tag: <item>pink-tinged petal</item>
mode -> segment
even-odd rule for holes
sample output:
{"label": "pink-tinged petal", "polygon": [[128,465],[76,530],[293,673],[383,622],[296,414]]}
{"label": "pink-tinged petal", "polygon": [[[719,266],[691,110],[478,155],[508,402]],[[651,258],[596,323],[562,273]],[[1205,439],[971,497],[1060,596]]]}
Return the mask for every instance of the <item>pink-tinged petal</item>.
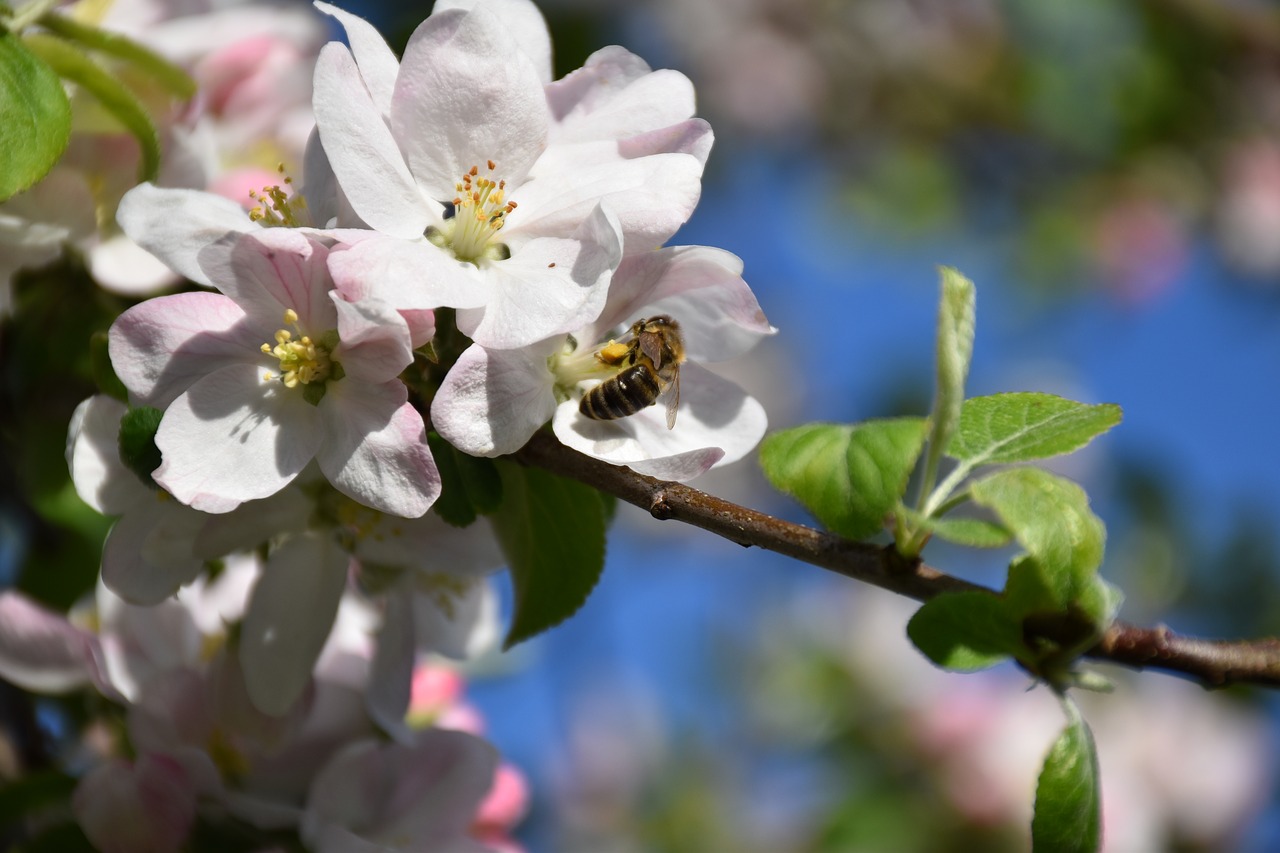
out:
{"label": "pink-tinged petal", "polygon": [[298,324],[304,333],[321,334],[336,327],[336,314],[327,293],[333,288],[327,264],[328,248],[295,229],[273,228],[233,237],[216,243],[201,253],[202,266],[216,286],[259,323],[283,327],[285,309],[293,309],[298,315]]}
{"label": "pink-tinged petal", "polygon": [[524,54],[531,59],[544,85],[550,83],[552,72],[552,45],[545,20],[536,5],[528,0],[437,0],[431,14],[439,14],[449,9],[470,10],[480,1],[504,23]]}
{"label": "pink-tinged petal", "polygon": [[382,383],[396,378],[403,369],[413,362],[413,356],[409,329],[405,319],[389,305],[381,300],[366,300],[358,302],[347,302],[336,292],[329,293],[337,313],[337,326],[340,342],[332,355],[343,367],[347,375],[366,383]]}
{"label": "pink-tinged petal", "polygon": [[475,816],[473,826],[483,834],[509,831],[526,816],[529,808],[529,786],[522,772],[514,766],[504,762],[498,767],[491,787]]}
{"label": "pink-tinged petal", "polygon": [[577,330],[600,314],[607,298],[611,273],[621,260],[622,244],[618,222],[607,209],[599,205],[577,229],[572,239],[542,238],[521,245],[508,260],[491,264],[485,271],[494,293],[484,311],[459,311],[456,325],[478,344],[495,349],[512,349],[527,346],[547,338]]}
{"label": "pink-tinged petal", "polygon": [[[433,595],[418,595],[413,598],[414,618],[418,650],[435,653],[456,660],[466,660],[475,657],[496,645],[500,632],[498,600],[492,585],[485,579],[475,579],[466,584],[462,593],[448,595],[449,608],[442,608],[437,597]],[[430,589],[431,579],[428,575],[418,582],[425,589]],[[463,578],[450,578],[454,585]]]}
{"label": "pink-tinged petal", "polygon": [[431,419],[434,428],[455,447],[471,455],[491,457],[513,453],[525,444],[535,431],[551,417],[555,410],[554,378],[546,363],[557,344],[553,343],[517,350],[488,350],[476,344],[464,351],[446,377],[432,404]]}
{"label": "pink-tinged petal", "polygon": [[168,407],[155,438],[164,460],[152,478],[182,502],[203,512],[228,512],[246,501],[267,497],[289,484],[316,454],[323,441],[319,412],[303,399],[300,389],[286,389],[278,379],[266,379],[262,366],[238,365],[223,368],[200,380]]}
{"label": "pink-tinged petal", "polygon": [[607,305],[597,322],[582,334],[584,340],[604,340],[610,330],[629,325],[642,317],[664,314],[680,322],[688,358],[698,362],[724,361],[742,355],[761,339],[777,332],[768,322],[753,293],[741,276],[743,266],[740,259],[728,252],[708,247],[669,247],[624,259],[613,276]]}
{"label": "pink-tinged petal", "polygon": [[86,260],[93,279],[106,290],[125,296],[142,297],[176,285],[183,278],[155,256],[124,235],[114,235],[88,250]]}
{"label": "pink-tinged petal", "polygon": [[117,211],[117,220],[126,234],[141,247],[154,255],[174,271],[191,280],[204,285],[212,284],[200,266],[198,257],[201,250],[231,232],[239,233],[260,229],[240,204],[217,195],[197,190],[161,188],[145,182],[124,194]]}
{"label": "pink-tinged petal", "polygon": [[627,160],[661,153],[680,153],[692,156],[701,164],[705,166],[714,142],[714,135],[709,124],[701,119],[689,119],[679,123],[626,138],[618,143],[618,155]]}
{"label": "pink-tinged petal", "polygon": [[448,252],[427,242],[414,242],[382,237],[374,237],[355,244],[335,247],[329,257],[329,267],[338,291],[348,300],[381,299],[400,311],[435,309],[439,307],[476,308],[487,304],[493,291],[485,277],[474,265],[459,261]]}
{"label": "pink-tinged petal", "polygon": [[302,695],[311,678],[312,669],[331,630],[346,583],[349,557],[334,541],[319,533],[291,537],[273,552],[254,591],[243,625],[240,642],[239,655],[250,697],[257,708],[269,715],[283,715]]}
{"label": "pink-tinged petal", "polygon": [[24,689],[40,693],[63,693],[91,683],[106,685],[98,642],[93,635],[72,625],[65,617],[44,608],[17,592],[4,590],[0,595],[0,677]]}
{"label": "pink-tinged petal", "polygon": [[409,328],[410,336],[410,345],[412,349],[416,349],[431,341],[434,337],[436,332],[435,314],[433,310],[425,309],[406,309],[399,312]]}
{"label": "pink-tinged petal", "polygon": [[221,368],[236,364],[261,363],[260,344],[270,340],[273,329],[256,325],[232,300],[219,294],[196,292],[156,298],[136,305],[117,318],[109,333],[109,353],[114,369],[136,403],[163,409],[202,377]]}
{"label": "pink-tinged petal", "polygon": [[67,439],[66,456],[73,483],[80,498],[98,512],[108,515],[118,515],[147,498],[152,491],[120,461],[118,437],[121,419],[127,411],[125,404],[105,395],[96,395],[80,403],[73,414]]}
{"label": "pink-tinged petal", "polygon": [[686,120],[695,113],[695,99],[693,85],[685,75],[673,70],[650,71],[643,60],[621,47],[611,46],[598,51],[580,68],[547,87],[548,101],[558,120],[552,132],[552,144],[558,144],[607,140],[614,141],[663,128]]}
{"label": "pink-tinged petal", "polygon": [[425,427],[420,413],[407,402],[407,388],[396,380],[379,385],[369,385],[345,379],[331,384],[319,407],[325,434],[324,444],[317,454],[317,463],[335,488],[364,505],[397,516],[415,518],[425,513],[439,496],[441,490],[439,473],[426,441]]}
{"label": "pink-tinged petal", "polygon": [[313,102],[317,125],[326,154],[345,196],[358,216],[372,228],[390,236],[412,239],[421,237],[425,228],[437,217],[419,189],[381,112],[365,87],[354,59],[345,46],[331,43],[322,50],[316,64]]}
{"label": "pink-tinged petal", "polygon": [[686,154],[672,153],[569,167],[569,171],[539,172],[538,179],[520,187],[517,194],[519,206],[510,216],[504,235],[514,241],[517,236],[556,236],[572,232],[602,200],[606,202],[621,224],[627,254],[634,254],[660,247],[686,221],[695,208],[700,197],[702,165],[697,158]]}
{"label": "pink-tinged petal", "polygon": [[631,416],[609,421],[598,421],[582,416],[574,399],[559,405],[552,423],[556,436],[567,446],[616,465],[625,465],[643,474],[679,481],[688,480],[714,465],[727,464],[745,456],[762,438],[768,423],[762,406],[734,384],[692,363],[681,367],[681,397],[674,429],[667,429],[664,397],[656,404]]}
{"label": "pink-tinged petal", "polygon": [[348,43],[359,69],[359,73],[374,103],[385,117],[389,116],[392,96],[399,65],[396,56],[376,28],[363,19],[325,2],[314,2],[316,8],[338,20],[346,31]]}
{"label": "pink-tinged petal", "polygon": [[95,848],[106,853],[165,853],[182,850],[195,819],[197,793],[182,765],[166,755],[142,755],[132,764],[122,759],[112,759],[88,772],[76,788],[71,805],[77,821]]}
{"label": "pink-tinged petal", "polygon": [[407,746],[366,741],[353,743],[334,756],[313,782],[300,832],[310,847],[319,843],[322,850],[342,851],[361,848],[325,845],[322,840],[341,838],[329,830],[343,830],[359,839],[404,849],[473,853],[487,849],[467,836],[473,814],[490,786],[497,766],[497,753],[488,743],[461,732],[431,730],[420,733],[416,744]]}
{"label": "pink-tinged petal", "polygon": [[455,185],[473,165],[484,169],[488,160],[496,161],[496,174],[513,186],[520,182],[545,147],[550,119],[539,73],[499,17],[482,4],[467,12],[449,11],[432,15],[418,27],[406,46],[392,104],[391,128],[422,191],[441,203],[456,196]]}
{"label": "pink-tinged petal", "polygon": [[408,734],[405,718],[409,705],[415,657],[415,633],[410,597],[413,591],[402,583],[392,590],[386,601],[381,629],[378,633],[377,646],[371,665],[368,685],[365,692],[367,708],[372,719],[387,732],[398,739],[404,739]]}
{"label": "pink-tinged petal", "polygon": [[139,505],[122,517],[112,528],[104,544],[102,560],[102,580],[114,593],[132,604],[148,606],[164,601],[198,576],[203,568],[203,560],[195,556],[192,550],[193,541],[207,519],[205,515],[180,504],[168,497],[157,495],[154,503]]}
{"label": "pink-tinged petal", "polygon": [[[607,107],[611,100],[637,80],[653,71],[644,59],[620,46],[607,46],[590,55],[582,66],[547,86],[545,91],[550,109],[557,124],[552,133],[563,133],[562,125],[572,125],[576,118],[588,116],[601,107]],[[691,103],[690,110],[679,118],[690,116],[693,111]]]}

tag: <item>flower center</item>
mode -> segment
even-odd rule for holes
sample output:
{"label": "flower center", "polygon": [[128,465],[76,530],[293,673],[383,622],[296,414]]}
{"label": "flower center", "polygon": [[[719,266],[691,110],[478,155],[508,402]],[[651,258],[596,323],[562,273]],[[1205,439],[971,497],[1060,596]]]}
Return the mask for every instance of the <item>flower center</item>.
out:
{"label": "flower center", "polygon": [[517,207],[516,201],[507,201],[505,194],[505,181],[491,177],[497,165],[490,159],[487,163],[489,176],[480,176],[478,166],[473,166],[455,186],[458,195],[452,200],[453,214],[441,229],[429,229],[426,236],[434,245],[450,249],[457,259],[477,264],[482,261],[502,260],[510,256],[508,248],[493,238],[503,228],[506,216]]}
{"label": "flower center", "polygon": [[286,387],[291,389],[316,383],[323,383],[331,374],[333,365],[328,348],[315,342],[297,328],[298,314],[291,308],[284,312],[284,325],[293,327],[299,336],[295,339],[294,333],[287,328],[278,329],[274,334],[275,346],[265,342],[261,346],[261,352],[277,359],[281,370],[278,374],[267,373],[264,378],[269,380],[279,378]]}
{"label": "flower center", "polygon": [[290,188],[294,180],[285,174],[285,164],[281,163],[276,167],[282,178],[283,187],[279,184],[263,187],[261,191],[249,191],[249,197],[256,203],[249,213],[251,220],[264,226],[303,227],[309,223],[305,200],[300,194],[290,195],[285,188]]}
{"label": "flower center", "polygon": [[611,339],[606,343],[591,347],[580,347],[571,335],[562,350],[548,358],[548,366],[555,378],[555,394],[560,401],[572,398],[579,383],[589,380],[605,378],[617,374],[632,349],[629,344]]}

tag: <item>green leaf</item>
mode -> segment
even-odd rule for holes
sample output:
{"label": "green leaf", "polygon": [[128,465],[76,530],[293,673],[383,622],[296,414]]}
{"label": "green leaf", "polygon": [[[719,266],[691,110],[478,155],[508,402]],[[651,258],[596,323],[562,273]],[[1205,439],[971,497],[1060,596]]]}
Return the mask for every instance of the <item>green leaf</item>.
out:
{"label": "green leaf", "polygon": [[1020,652],[1023,648],[1020,625],[1010,615],[1001,597],[984,591],[967,591],[940,595],[926,602],[914,615],[907,626],[907,634],[920,651],[941,667],[958,671],[974,671],[995,665]]}
{"label": "green leaf", "polygon": [[1071,452],[1082,447],[1095,437],[1118,424],[1123,416],[1120,407],[1113,404],[1089,405],[1042,393],[1008,393],[966,400],[963,405],[958,428],[947,450],[948,455],[966,461],[970,468],[981,464],[1018,462],[1046,458]]}
{"label": "green leaf", "polygon": [[776,488],[797,498],[826,528],[852,539],[863,539],[883,529],[886,516],[897,507],[924,441],[928,422],[918,417],[867,421],[856,425],[809,424],[773,434],[763,441],[760,456],[765,475]]}
{"label": "green leaf", "polygon": [[0,202],[33,185],[44,177],[61,156],[69,141],[71,122],[70,104],[59,79],[52,69],[35,55],[12,33],[0,31],[0,166]]}
{"label": "green leaf", "polygon": [[526,468],[503,460],[497,463],[503,490],[503,503],[490,518],[511,571],[515,595],[514,616],[503,647],[508,648],[555,626],[576,612],[585,602],[603,570],[605,549],[605,524],[603,504],[594,489],[536,468]]}
{"label": "green leaf", "polygon": [[117,58],[131,65],[143,74],[145,78],[158,84],[166,91],[182,100],[187,100],[194,96],[197,88],[195,82],[183,69],[141,44],[121,35],[96,28],[52,11],[38,19],[41,26],[69,41],[77,43],[90,50]]}
{"label": "green leaf", "polygon": [[162,464],[162,455],[155,442],[155,437],[164,413],[160,409],[149,407],[138,407],[129,409],[121,420],[118,441],[121,460],[127,468],[135,474],[143,484],[151,488],[158,488],[150,475]]}
{"label": "green leaf", "polygon": [[1037,786],[1032,831],[1033,853],[1092,853],[1099,848],[1101,841],[1100,792],[1096,749],[1091,731],[1071,702],[1066,702],[1070,721],[1048,753]]}
{"label": "green leaf", "polygon": [[1010,572],[1010,594],[1014,585],[1014,571],[1035,573],[1034,583],[1027,583],[1036,593],[1024,604],[1061,612],[1087,592],[1103,557],[1105,530],[1101,522],[1089,509],[1087,495],[1078,485],[1041,469],[1022,467],[999,471],[972,484],[969,489],[975,502],[992,509],[1027,552],[1031,559],[1016,561]]}
{"label": "green leaf", "polygon": [[998,523],[984,519],[965,517],[924,517],[914,510],[902,509],[913,527],[926,529],[933,537],[970,547],[985,548],[998,548],[1009,544],[1013,538],[1011,532]]}
{"label": "green leaf", "polygon": [[161,153],[158,134],[150,117],[134,94],[74,44],[52,35],[37,33],[24,36],[23,42],[61,77],[80,86],[95,97],[139,143],[141,150],[141,160],[138,177],[139,182],[153,180],[158,172]]}
{"label": "green leaf", "polygon": [[456,527],[466,527],[473,523],[479,514],[488,514],[497,510],[502,498],[502,485],[495,463],[491,459],[470,456],[457,450],[438,434],[428,433],[428,443],[441,477],[443,492],[432,508],[447,523]]}
{"label": "green leaf", "polygon": [[964,398],[964,388],[971,360],[976,321],[975,288],[971,281],[952,268],[944,267],[940,269],[942,293],[938,319],[937,342],[937,396],[934,409],[934,440],[940,449],[945,446],[959,419]]}

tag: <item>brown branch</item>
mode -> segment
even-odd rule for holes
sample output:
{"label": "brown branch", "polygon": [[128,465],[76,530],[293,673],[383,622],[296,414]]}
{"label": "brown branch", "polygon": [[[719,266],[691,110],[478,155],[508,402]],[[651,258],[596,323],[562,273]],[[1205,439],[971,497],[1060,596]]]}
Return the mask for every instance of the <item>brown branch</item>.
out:
{"label": "brown branch", "polygon": [[[745,547],[757,546],[923,602],[944,592],[986,589],[915,560],[904,559],[894,549],[856,542],[803,525],[792,523],[715,497],[682,483],[666,482],[597,460],[566,447],[547,432],[538,432],[515,457],[520,461],[587,484],[647,511],[658,520],[676,520],[701,528]],[[1138,669],[1159,669],[1187,676],[1209,688],[1237,683],[1280,687],[1280,639],[1270,638],[1248,641],[1213,641],[1177,635],[1166,627],[1146,628],[1116,622],[1085,656]]]}

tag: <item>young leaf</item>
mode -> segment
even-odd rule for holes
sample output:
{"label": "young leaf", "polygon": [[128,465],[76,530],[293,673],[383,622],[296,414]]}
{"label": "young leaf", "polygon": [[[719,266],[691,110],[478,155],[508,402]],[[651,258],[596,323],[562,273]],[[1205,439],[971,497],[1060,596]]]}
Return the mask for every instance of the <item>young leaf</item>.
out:
{"label": "young leaf", "polygon": [[[1087,496],[1078,485],[1041,469],[1022,467],[999,471],[972,484],[969,491],[976,503],[991,508],[1028,553],[1030,560],[1014,561],[1037,574],[1036,586],[1042,590],[1040,605],[1060,612],[1085,593],[1102,559],[1105,535],[1103,524],[1089,509]],[[1015,582],[1011,568],[1010,585]]]}
{"label": "young leaf", "polygon": [[925,517],[912,510],[903,510],[910,521],[912,527],[925,529],[931,536],[968,547],[985,548],[1000,548],[1012,542],[1012,534],[998,523],[984,519],[965,517]]}
{"label": "young leaf", "polygon": [[907,627],[908,635],[917,648],[939,666],[956,671],[975,671],[995,665],[1022,651],[1021,626],[1010,615],[1001,597],[982,591],[968,591],[940,595],[928,601],[914,614]]}
{"label": "young leaf", "polygon": [[535,468],[527,468],[508,462],[498,462],[504,499],[491,518],[496,535],[510,567],[515,593],[515,613],[503,647],[509,648],[560,623],[582,607],[603,570],[605,549],[604,506],[594,489]]}
{"label": "young leaf", "polygon": [[442,493],[432,508],[445,522],[456,527],[466,527],[475,521],[478,514],[493,513],[501,503],[502,485],[495,463],[490,459],[470,456],[458,451],[438,434],[431,432],[428,436],[428,444],[439,469],[442,483]]}
{"label": "young leaf", "polygon": [[1042,393],[1008,393],[966,400],[962,407],[958,428],[947,450],[948,455],[965,461],[970,468],[982,464],[1021,462],[1069,453],[1082,447],[1095,437],[1118,424],[1123,416],[1120,407],[1113,404],[1089,405]]}
{"label": "young leaf", "polygon": [[157,83],[172,95],[182,100],[189,100],[196,92],[196,82],[181,68],[143,45],[124,36],[81,23],[72,18],[52,11],[39,19],[41,26],[69,41],[78,43],[87,49],[115,57],[135,67],[148,79]]}
{"label": "young leaf", "polygon": [[0,166],[0,202],[33,185],[46,175],[62,154],[69,140],[71,120],[70,106],[60,80],[50,67],[36,56],[12,33],[0,31]]}
{"label": "young leaf", "polygon": [[964,397],[964,388],[970,364],[975,330],[975,289],[973,283],[953,268],[944,267],[940,269],[942,294],[939,312],[937,336],[937,396],[934,409],[934,439],[941,449],[953,431],[959,418]]}
{"label": "young leaf", "polygon": [[776,488],[795,497],[828,529],[852,539],[863,539],[883,529],[886,516],[897,506],[923,444],[928,422],[918,417],[869,421],[854,425],[809,424],[773,434],[763,441],[760,456],[765,475]]}
{"label": "young leaf", "polygon": [[37,33],[24,36],[23,42],[61,77],[80,86],[95,97],[140,144],[141,158],[138,177],[140,182],[154,179],[158,172],[161,153],[158,135],[149,115],[133,93],[73,44],[52,35]]}
{"label": "young leaf", "polygon": [[1096,749],[1091,731],[1072,702],[1064,702],[1069,714],[1069,722],[1048,753],[1037,785],[1032,830],[1033,852],[1038,853],[1093,853],[1101,844],[1100,792]]}

